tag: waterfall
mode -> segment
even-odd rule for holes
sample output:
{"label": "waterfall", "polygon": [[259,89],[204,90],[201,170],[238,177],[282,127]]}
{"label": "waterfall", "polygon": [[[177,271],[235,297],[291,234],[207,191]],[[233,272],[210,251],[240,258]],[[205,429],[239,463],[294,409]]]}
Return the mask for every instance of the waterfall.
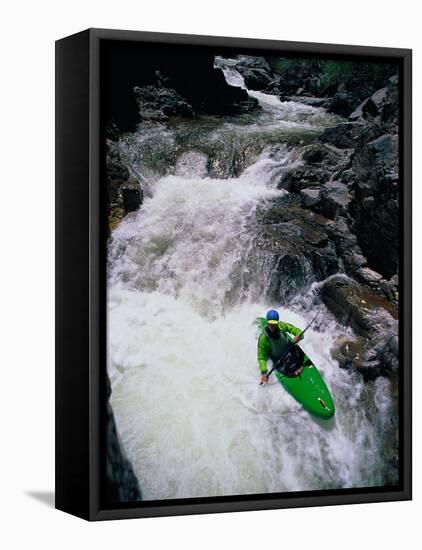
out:
{"label": "waterfall", "polygon": [[[119,147],[129,171],[147,184],[149,193],[139,211],[126,217],[112,234],[108,252],[108,370],[113,390],[111,401],[122,442],[137,475],[145,500],[230,495],[384,485],[388,466],[381,461],[386,419],[393,413],[389,382],[383,378],[365,385],[359,376],[340,369],[329,353],[337,337],[352,333],[338,324],[316,298],[315,285],[299,290],[289,303],[272,303],[267,295],[271,265],[264,251],[256,246],[257,212],[287,194],[276,185],[286,170],[301,163],[300,144],[273,142],[274,130],[317,134],[331,121],[324,109],[286,102],[259,92],[248,92],[259,100],[263,110],[255,119],[190,122],[170,130],[166,128],[143,129],[120,140]],[[279,308],[281,318],[303,329],[318,310],[319,320],[306,334],[302,348],[312,358],[332,391],[338,411],[331,421],[319,421],[308,414],[274,379],[264,388],[260,386],[256,359],[257,329],[253,321],[271,307]],[[215,152],[216,143],[234,143],[233,157],[242,153],[236,174],[225,168],[227,150]],[[228,84],[242,85],[234,62],[224,70]]]}

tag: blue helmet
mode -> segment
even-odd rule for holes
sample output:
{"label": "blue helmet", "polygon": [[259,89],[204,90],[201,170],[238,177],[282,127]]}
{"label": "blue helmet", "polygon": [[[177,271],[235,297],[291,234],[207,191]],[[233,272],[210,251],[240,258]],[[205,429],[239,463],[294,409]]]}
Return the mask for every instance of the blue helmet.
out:
{"label": "blue helmet", "polygon": [[266,315],[266,319],[269,324],[278,324],[279,320],[279,313],[275,310],[269,310]]}

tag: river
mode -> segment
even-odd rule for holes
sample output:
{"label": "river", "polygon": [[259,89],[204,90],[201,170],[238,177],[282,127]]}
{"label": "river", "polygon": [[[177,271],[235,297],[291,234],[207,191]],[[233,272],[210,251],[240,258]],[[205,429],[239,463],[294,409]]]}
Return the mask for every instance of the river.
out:
{"label": "river", "polygon": [[[283,303],[275,303],[268,298],[271,265],[262,247],[256,247],[257,212],[288,192],[276,188],[285,171],[301,164],[301,147],[314,140],[334,118],[322,108],[291,101],[281,102],[277,97],[259,92],[249,92],[263,108],[259,113],[221,118],[205,117],[192,121],[177,121],[168,126],[141,126],[137,132],[122,137],[118,145],[129,172],[141,182],[146,197],[139,211],[126,217],[112,233],[108,254],[108,371],[112,386],[111,401],[123,447],[134,468],[145,500],[376,486],[395,476],[394,467],[382,459],[388,425],[396,412],[391,397],[390,382],[384,377],[365,384],[359,374],[340,369],[329,353],[337,338],[353,334],[346,327],[339,325],[317,298],[319,282],[311,281]],[[281,318],[303,329],[318,311],[318,320],[307,332],[302,347],[319,369],[333,394],[337,415],[327,422],[314,419],[273,379],[266,387],[260,387],[256,353],[258,331],[253,321],[271,308],[278,308]],[[221,60],[228,84],[245,86],[232,60]]]}

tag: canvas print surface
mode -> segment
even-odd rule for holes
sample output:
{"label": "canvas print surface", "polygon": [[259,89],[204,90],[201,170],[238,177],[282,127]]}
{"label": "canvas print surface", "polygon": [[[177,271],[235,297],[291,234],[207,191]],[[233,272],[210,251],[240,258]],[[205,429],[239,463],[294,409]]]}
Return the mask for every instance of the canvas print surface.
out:
{"label": "canvas print surface", "polygon": [[107,400],[106,467],[109,502],[147,501],[395,486],[399,483],[399,382],[400,378],[398,326],[399,290],[399,67],[379,60],[349,60],[287,56],[281,52],[250,52],[179,46],[111,42],[103,48],[104,185],[107,197]]}

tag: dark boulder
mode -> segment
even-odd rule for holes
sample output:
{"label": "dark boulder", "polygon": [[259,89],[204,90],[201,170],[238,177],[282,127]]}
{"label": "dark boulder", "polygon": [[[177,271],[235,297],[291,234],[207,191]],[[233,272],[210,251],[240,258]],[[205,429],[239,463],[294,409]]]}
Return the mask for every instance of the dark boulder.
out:
{"label": "dark boulder", "polygon": [[388,88],[384,87],[377,91],[370,97],[364,100],[364,102],[360,104],[356,110],[352,113],[348,117],[350,121],[357,121],[362,119],[366,119],[370,117],[375,117],[381,114],[383,106],[386,100],[388,93]]}
{"label": "dark boulder", "polygon": [[354,370],[360,373],[363,377],[365,381],[374,380],[381,375],[390,378],[397,374],[399,368],[398,345],[398,337],[396,331],[392,330],[371,339],[358,336],[354,339],[342,339],[337,342],[331,353],[333,359],[339,362],[339,368]]}
{"label": "dark boulder", "polygon": [[349,115],[349,120],[352,121],[370,122],[376,124],[383,129],[381,133],[390,132],[398,133],[399,99],[398,80],[398,76],[393,76],[388,80],[387,85],[379,89],[361,103],[354,112]]}
{"label": "dark boulder", "polygon": [[351,202],[351,198],[348,187],[345,183],[338,181],[333,180],[327,182],[324,187],[323,191],[326,192],[328,198],[341,210],[343,214],[347,211],[348,207]]}
{"label": "dark boulder", "polygon": [[130,176],[129,172],[122,160],[118,146],[114,141],[106,139],[106,167],[105,174],[108,197],[108,235],[116,228],[125,215],[138,209],[142,203],[143,199],[143,191],[138,181]]}
{"label": "dark boulder", "polygon": [[106,473],[105,496],[107,504],[111,505],[120,503],[142,501],[142,495],[137,478],[130,463],[123,450],[117,430],[113,412],[109,400],[111,393],[111,388],[108,376],[106,377],[107,389],[106,422]]}
{"label": "dark boulder", "polygon": [[243,76],[246,87],[251,90],[266,90],[270,85],[273,89],[279,82],[274,80],[274,75],[268,63],[263,57],[247,56],[239,56],[236,66],[236,70]]}
{"label": "dark boulder", "polygon": [[347,369],[351,368],[353,366],[353,362],[359,359],[364,354],[368,347],[369,339],[359,336],[353,339],[347,338],[341,338],[337,340],[334,347],[331,351],[331,355],[334,360],[338,361],[340,368]]}
{"label": "dark boulder", "polygon": [[355,180],[355,175],[354,171],[350,168],[346,168],[348,169],[343,170],[338,173],[338,177],[341,181],[347,185],[348,185],[352,184]]}
{"label": "dark boulder", "polygon": [[310,208],[328,218],[334,219],[339,212],[345,214],[351,201],[347,185],[338,181],[329,181],[320,188],[303,189],[300,193],[303,206],[307,208]]}
{"label": "dark boulder", "polygon": [[291,95],[282,94],[280,97],[280,101],[284,102],[289,101],[301,102],[302,104],[318,107],[322,107],[326,108],[328,105],[329,99],[324,97],[303,96]]}
{"label": "dark boulder", "polygon": [[350,275],[355,276],[357,270],[367,265],[367,260],[363,255],[356,236],[351,230],[345,216],[339,215],[335,220],[326,224],[325,228],[330,239],[335,245],[338,254],[342,259],[345,271]]}
{"label": "dark boulder", "polygon": [[354,221],[354,231],[358,237],[359,243],[371,267],[388,279],[397,272],[399,243],[399,234],[398,230],[399,218],[398,189],[398,139],[396,135],[385,134],[355,149],[353,157],[353,168],[356,178],[353,185],[354,197],[351,210]]}
{"label": "dark boulder", "polygon": [[398,133],[399,125],[399,103],[400,95],[398,85],[398,76],[396,75],[390,78],[388,82],[388,92],[383,104],[380,117],[382,126],[385,132],[390,133]]}
{"label": "dark boulder", "polygon": [[386,134],[376,118],[369,123],[365,123],[361,131],[356,138],[354,143],[354,147],[357,151],[368,143]]}
{"label": "dark boulder", "polygon": [[264,56],[270,66],[275,76],[279,78],[278,88],[282,95],[300,94],[321,95],[321,82],[319,77],[321,65],[319,61],[310,59],[288,58],[283,58],[272,56]]}
{"label": "dark boulder", "polygon": [[141,188],[139,184],[136,180],[131,179],[121,187],[121,191],[122,197],[123,207],[125,215],[131,212],[138,210],[142,203],[143,199],[143,193]]}
{"label": "dark boulder", "polygon": [[321,297],[326,306],[330,310],[340,323],[351,327],[358,335],[367,337],[376,332],[380,333],[390,329],[398,315],[397,309],[382,296],[366,289],[350,278],[342,275],[338,275],[330,278],[321,288]]}
{"label": "dark boulder", "polygon": [[346,117],[346,118],[357,109],[364,99],[370,97],[377,88],[373,87],[377,85],[377,81],[370,83],[363,76],[348,79],[339,85],[330,102],[328,110],[336,114]]}
{"label": "dark boulder", "polygon": [[397,177],[398,159],[398,140],[396,135],[385,134],[365,144],[356,151],[353,160],[353,167],[358,179],[364,176],[370,178],[370,184],[378,183],[379,185],[386,180],[395,181]]}
{"label": "dark boulder", "polygon": [[328,110],[336,114],[346,117],[354,110],[359,100],[356,94],[345,91],[339,91],[334,94],[329,105]]}
{"label": "dark boulder", "polygon": [[173,89],[169,88],[165,88],[149,85],[151,86],[135,87],[134,92],[137,98],[139,109],[140,120],[158,122],[165,122],[171,117],[182,116],[180,117],[191,118],[195,115],[192,106],[181,96]]}
{"label": "dark boulder", "polygon": [[320,201],[320,194],[321,188],[305,188],[300,191],[300,195],[302,203],[305,208],[310,208],[317,205]]}
{"label": "dark boulder", "polygon": [[310,93],[314,95],[318,95],[321,91],[321,79],[317,76],[313,76],[304,79],[303,84],[304,89],[308,91]]}
{"label": "dark boulder", "polygon": [[324,164],[324,166],[334,166],[338,164],[342,158],[342,154],[338,151],[324,144],[320,144],[316,143],[305,147],[303,155],[303,160],[308,164],[314,165],[319,164]]}
{"label": "dark boulder", "polygon": [[266,290],[271,299],[284,302],[293,296],[301,289],[318,280],[322,280],[339,271],[339,263],[335,248],[328,238],[324,225],[326,221],[323,217],[303,209],[295,196],[290,195],[285,198],[274,201],[273,206],[257,212],[258,232],[256,243],[257,248],[262,250],[267,262],[272,266],[269,270],[270,276]]}
{"label": "dark boulder", "polygon": [[340,149],[352,148],[355,145],[357,136],[362,132],[364,125],[358,122],[344,122],[346,123],[341,123],[333,127],[326,128],[320,139],[322,142],[331,144]]}
{"label": "dark boulder", "polygon": [[285,189],[293,193],[298,193],[303,189],[308,188],[319,187],[329,179],[329,171],[324,167],[309,165],[297,167],[285,172],[277,186],[280,189]]}

